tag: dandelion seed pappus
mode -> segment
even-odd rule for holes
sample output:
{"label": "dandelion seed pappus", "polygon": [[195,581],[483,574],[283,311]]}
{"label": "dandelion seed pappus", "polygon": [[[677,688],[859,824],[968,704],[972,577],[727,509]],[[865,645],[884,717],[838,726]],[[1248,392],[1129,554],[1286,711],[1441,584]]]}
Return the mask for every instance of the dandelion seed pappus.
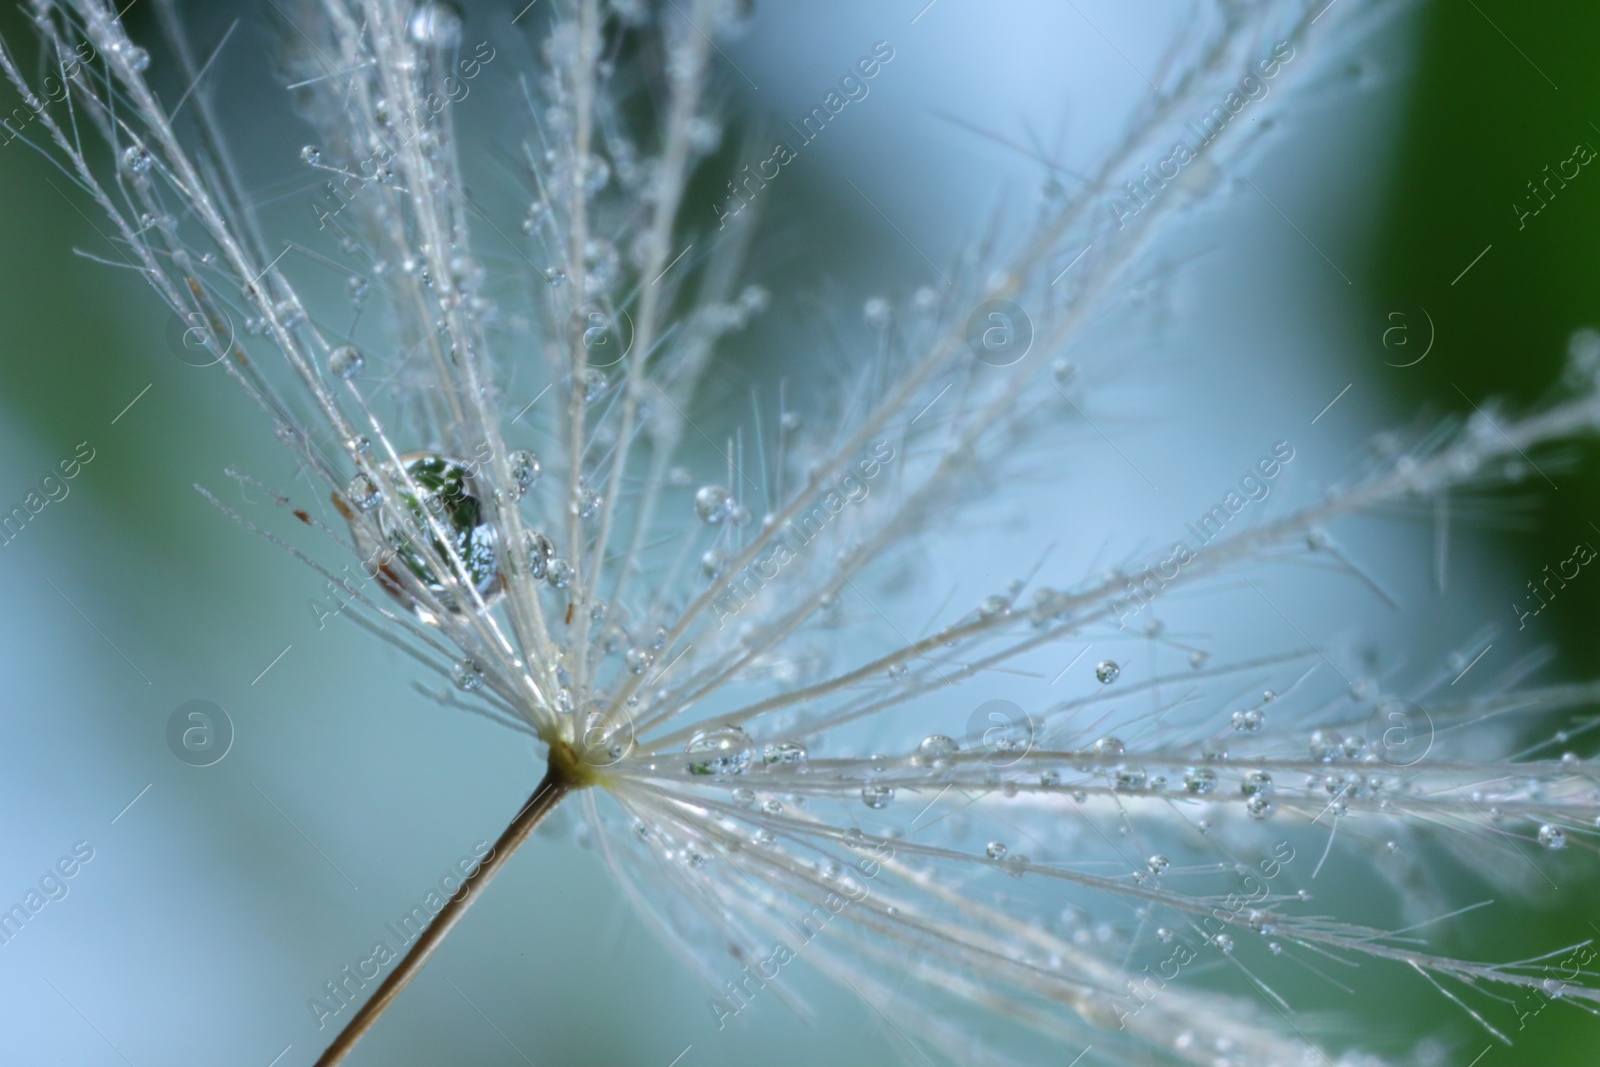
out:
{"label": "dandelion seed pappus", "polygon": [[[1125,1063],[1165,1067],[1327,1067],[1467,1063],[1457,1030],[1509,1036],[1502,1009],[1529,994],[1600,1016],[1600,974],[1550,970],[1580,952],[1533,924],[1536,892],[1593,879],[1600,830],[1600,765],[1590,755],[1600,681],[1536,681],[1540,650],[1473,618],[1479,590],[1447,587],[1454,524],[1515,484],[1569,477],[1545,457],[1600,429],[1600,332],[1571,332],[1561,384],[1525,410],[1462,394],[1461,414],[1371,439],[1384,405],[1333,378],[1344,332],[1328,325],[1357,227],[1322,196],[1386,154],[1300,154],[1326,122],[1389,128],[1345,71],[1410,55],[1391,1],[1198,0],[1131,15],[1118,3],[753,5],[749,0],[284,0],[231,23],[232,2],[31,0],[22,16],[40,54],[0,41],[0,75],[23,99],[6,128],[78,215],[83,259],[156,292],[162,384],[93,433],[122,492],[41,514],[97,452],[88,446],[1,517],[27,574],[90,572],[40,611],[18,581],[16,649],[61,628],[112,666],[50,678],[64,707],[129,683],[160,711],[112,723],[58,815],[77,819],[102,788],[149,801],[108,821],[94,881],[142,877],[153,855],[187,856],[223,903],[255,894],[283,905],[238,921],[174,906],[152,914],[239,963],[209,1028],[183,997],[119,1000],[86,976],[151,973],[143,927],[124,959],[46,968],[63,1003],[35,1013],[23,967],[16,1023],[49,1027],[56,1061],[101,1038],[138,1063],[389,1064],[577,1060],[709,1067],[740,1062]],[[128,622],[150,591],[242,530],[295,560],[315,625],[354,623],[307,651],[276,611],[277,576],[240,586],[198,624],[181,609]],[[1349,335],[1422,381],[1434,319],[1374,325],[1351,311]],[[166,436],[140,424],[207,417],[224,380],[261,431]],[[229,481],[194,485],[219,535],[175,511],[171,475],[196,447]],[[1584,595],[1575,548],[1534,593],[1558,611]],[[82,544],[72,525],[100,506],[138,518]],[[1480,294],[1511,256],[1503,236],[1455,294]],[[1448,276],[1416,294],[1458,338]],[[149,377],[130,354],[104,373],[126,401]],[[88,905],[52,912],[18,950],[39,950]],[[28,696],[7,745],[55,728]],[[297,1032],[275,1030],[282,1005],[316,983]],[[1411,1019],[1411,994],[1441,1000],[1449,1021]],[[161,702],[201,673],[215,701]],[[27,898],[0,919],[0,943],[29,919]],[[635,942],[631,921],[661,936],[659,960]]]}

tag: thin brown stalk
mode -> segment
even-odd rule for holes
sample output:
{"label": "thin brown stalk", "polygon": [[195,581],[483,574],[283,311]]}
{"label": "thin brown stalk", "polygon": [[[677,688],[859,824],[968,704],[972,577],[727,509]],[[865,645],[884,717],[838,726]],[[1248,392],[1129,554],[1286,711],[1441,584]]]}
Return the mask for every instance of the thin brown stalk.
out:
{"label": "thin brown stalk", "polygon": [[314,1067],[334,1067],[342,1062],[419,972],[494,876],[567,794],[582,784],[565,761],[553,758],[546,774],[519,813],[505,829],[486,858],[445,905],[367,1002],[360,1008],[317,1061]]}

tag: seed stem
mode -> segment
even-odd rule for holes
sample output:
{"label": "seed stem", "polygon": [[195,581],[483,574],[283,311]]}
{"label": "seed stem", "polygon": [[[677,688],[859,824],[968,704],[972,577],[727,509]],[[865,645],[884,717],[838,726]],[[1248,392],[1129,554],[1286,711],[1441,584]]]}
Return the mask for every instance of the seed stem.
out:
{"label": "seed stem", "polygon": [[525,805],[497,840],[491,852],[438,913],[394,969],[327,1048],[314,1067],[334,1067],[342,1062],[418,973],[489,882],[564,797],[580,785],[563,760],[552,759],[549,769]]}

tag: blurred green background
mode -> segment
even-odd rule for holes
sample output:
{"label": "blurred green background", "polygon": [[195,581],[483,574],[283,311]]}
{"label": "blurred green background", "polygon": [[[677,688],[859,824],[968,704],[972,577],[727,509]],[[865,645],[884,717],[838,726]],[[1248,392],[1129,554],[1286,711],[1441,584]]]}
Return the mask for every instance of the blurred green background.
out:
{"label": "blurred green background", "polygon": [[[179,364],[163,347],[167,318],[136,277],[74,257],[72,247],[108,254],[91,206],[20,142],[0,149],[0,417],[6,508],[85,438],[97,452],[71,490],[0,554],[8,698],[0,798],[6,818],[0,896],[8,900],[75,839],[90,839],[98,851],[64,900],[0,952],[0,985],[14,1026],[57,1032],[68,1063],[117,1062],[81,1019],[174,1018],[170,1044],[126,1049],[133,1062],[202,1062],[218,1046],[265,1064],[306,1027],[303,1000],[362,950],[392,911],[500,825],[532,783],[530,747],[499,729],[438,710],[405,688],[396,657],[348,626],[315,632],[304,604],[321,582],[226,519],[192,490],[197,481],[238,505],[244,494],[221,470],[232,462],[278,486],[295,475],[233,383]],[[1600,7],[1472,0],[1425,4],[1414,73],[1383,84],[1404,124],[1372,259],[1353,275],[1370,311],[1370,364],[1413,358],[1381,343],[1392,313],[1426,307],[1438,333],[1429,357],[1413,367],[1378,369],[1402,410],[1464,413],[1488,395],[1527,405],[1550,394],[1574,328],[1600,324],[1600,174],[1586,169],[1521,230],[1511,205],[1580,141],[1600,146]],[[538,1063],[668,1063],[662,1035],[682,1030],[685,1045],[706,1033],[704,997],[610,889],[603,870],[564,837],[543,842],[542,861],[514,865],[410,995],[366,1062],[456,1062],[470,1033],[471,1062],[522,1063],[481,1027],[480,1008]],[[1505,601],[1600,524],[1600,455],[1584,446],[1567,466],[1544,465],[1559,489],[1531,476],[1518,490],[1530,503],[1522,524],[1483,527],[1502,554]],[[1575,1010],[1546,1010],[1504,1049],[1440,997],[1410,989],[1403,997],[1410,1037],[1439,1032],[1455,1050],[1492,1046],[1477,1066],[1592,1064],[1600,1044],[1600,1022]],[[1436,934],[1439,951],[1500,961],[1593,936],[1600,909],[1571,864],[1560,890]],[[762,1028],[720,1034],[717,1061],[786,1062],[881,1062],[892,1050],[860,1006],[821,993],[827,1017],[852,1020],[839,1034],[821,1035],[767,1012]],[[184,768],[167,754],[160,731],[174,705],[198,697],[223,703],[239,731],[238,749],[213,769]],[[1560,657],[1556,675],[1593,675],[1600,579],[1580,578],[1533,625]],[[22,18],[4,9],[0,29],[9,42],[27,38]],[[148,783],[152,789],[114,826],[108,820]],[[82,930],[122,930],[108,965],[104,936]],[[1560,724],[1527,722],[1530,744]],[[539,958],[540,988],[517,987]],[[299,1037],[285,1064],[311,1061]],[[324,868],[311,847],[341,859]],[[288,645],[274,670],[251,682]]]}
{"label": "blurred green background", "polygon": [[[1417,366],[1389,369],[1384,378],[1406,405],[1470,415],[1467,401],[1499,396],[1514,408],[1547,399],[1561,376],[1572,331],[1600,325],[1600,174],[1586,166],[1534,216],[1519,219],[1520,211],[1540,207],[1525,183],[1540,183],[1581,143],[1600,149],[1600,68],[1592,61],[1600,41],[1600,7],[1583,3],[1526,4],[1497,0],[1429,3],[1419,47],[1418,78],[1403,87],[1409,98],[1399,159],[1381,228],[1382,242],[1364,280],[1374,299],[1374,337],[1392,323],[1387,313],[1426,307],[1438,329],[1433,352]],[[1506,559],[1502,573],[1494,578],[1508,605],[1498,625],[1515,629],[1511,604],[1527,602],[1525,583],[1570,555],[1576,541],[1599,545],[1600,452],[1588,443],[1567,450],[1572,464],[1558,469],[1541,462],[1555,486],[1532,474],[1517,489],[1533,508],[1512,528],[1483,527]],[[1516,922],[1484,922],[1458,950],[1482,958],[1511,958],[1533,946],[1595,937],[1600,911],[1592,886],[1569,879]],[[1591,678],[1600,664],[1600,583],[1580,576],[1528,625],[1559,652],[1557,674]],[[1494,1043],[1480,1066],[1593,1063],[1600,1049],[1600,1023],[1578,1011],[1545,1011],[1514,1036],[1513,1049]],[[1548,739],[1552,723],[1533,720],[1522,731],[1529,745]],[[1378,358],[1397,364],[1416,357],[1379,346]],[[1592,740],[1571,747],[1592,756]],[[1482,260],[1454,281],[1486,247]]]}

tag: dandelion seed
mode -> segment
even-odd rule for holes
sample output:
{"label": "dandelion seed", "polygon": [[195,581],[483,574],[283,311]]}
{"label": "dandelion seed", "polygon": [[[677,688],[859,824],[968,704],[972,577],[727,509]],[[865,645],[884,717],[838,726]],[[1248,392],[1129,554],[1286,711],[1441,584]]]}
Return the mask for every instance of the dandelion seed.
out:
{"label": "dandelion seed", "polygon": [[[1581,760],[1508,751],[1499,716],[1582,709],[1600,688],[1429,689],[1443,757],[1399,765],[1395,722],[1371,718],[1402,682],[1374,666],[1346,684],[1318,646],[1236,659],[1166,621],[1165,605],[1224,587],[1266,561],[1301,560],[1359,575],[1324,527],[1420,496],[1484,490],[1528,476],[1544,445],[1600,426],[1600,341],[1574,334],[1565,380],[1570,393],[1525,416],[1483,413],[1418,440],[1387,436],[1348,484],[1228,527],[1175,569],[1144,560],[1051,561],[1045,544],[1023,578],[985,597],[994,573],[983,552],[963,545],[971,573],[948,574],[928,547],[1018,496],[1034,460],[1094,416],[1091,341],[1123,314],[1169,220],[1215,192],[1202,173],[1229,173],[1246,161],[1243,123],[1207,139],[1188,180],[1156,179],[1154,166],[1278,39],[1271,108],[1290,94],[1314,22],[1361,26],[1358,2],[1303,12],[1298,4],[1221,5],[1171,54],[1160,91],[1081,190],[1044,174],[1041,214],[1022,227],[1004,220],[945,277],[946,288],[911,279],[855,295],[840,316],[878,352],[867,372],[799,403],[789,384],[731,389],[720,377],[738,333],[789,294],[748,283],[741,202],[720,230],[688,217],[691,189],[717,187],[716,36],[746,27],[745,0],[698,0],[673,18],[634,0],[550,5],[544,45],[525,70],[471,47],[461,12],[443,1],[318,0],[284,50],[316,138],[296,164],[356,177],[312,203],[324,250],[289,258],[216,155],[227,150],[208,106],[174,127],[104,0],[35,3],[43,41],[60,55],[85,38],[98,56],[95,78],[72,79],[72,117],[40,112],[35,139],[92,200],[131,259],[181,322],[222,322],[241,303],[242,334],[221,364],[348,523],[347,549],[385,595],[351,595],[348,612],[451,681],[442,695],[538,737],[545,773],[505,836],[375,994],[343,1023],[321,1066],[333,1067],[405,987],[461,913],[549,813],[581,791],[596,799],[576,817],[633,897],[660,909],[663,927],[702,970],[707,944],[764,952],[776,922],[867,880],[807,954],[825,976],[863,982],[964,1063],[1003,1059],[950,1007],[962,999],[1078,1047],[1104,1042],[1131,1062],[1288,1064],[1306,1062],[1300,1033],[1270,1013],[1248,1013],[1186,972],[1133,1009],[1117,995],[1150,939],[1166,945],[1194,930],[1228,955],[1242,931],[1298,956],[1401,967],[1471,995],[1542,988],[1531,965],[1454,961],[1405,936],[1341,922],[1342,900],[1312,899],[1285,876],[1258,909],[1220,907],[1238,881],[1311,870],[1286,840],[1307,828],[1354,826],[1326,841],[1327,855],[1393,874],[1381,841],[1491,841],[1533,828],[1546,852],[1592,840],[1600,812]],[[503,151],[458,141],[467,124],[419,129],[410,101],[518,85],[523,183],[503,220],[466,188]],[[970,721],[954,704],[980,687],[1055,678],[1030,691],[1027,711]],[[359,314],[327,321],[327,263]],[[1093,679],[1059,670],[1072,655],[1117,648]],[[998,354],[1024,305],[1032,354]],[[1078,900],[1125,904],[1116,923],[1080,916]],[[1594,1010],[1600,990],[1572,982],[1560,999]],[[1061,262],[1091,246],[1096,254],[1058,286]],[[90,130],[111,146],[105,161],[79,147]],[[20,91],[29,84],[8,51],[0,69]]]}

